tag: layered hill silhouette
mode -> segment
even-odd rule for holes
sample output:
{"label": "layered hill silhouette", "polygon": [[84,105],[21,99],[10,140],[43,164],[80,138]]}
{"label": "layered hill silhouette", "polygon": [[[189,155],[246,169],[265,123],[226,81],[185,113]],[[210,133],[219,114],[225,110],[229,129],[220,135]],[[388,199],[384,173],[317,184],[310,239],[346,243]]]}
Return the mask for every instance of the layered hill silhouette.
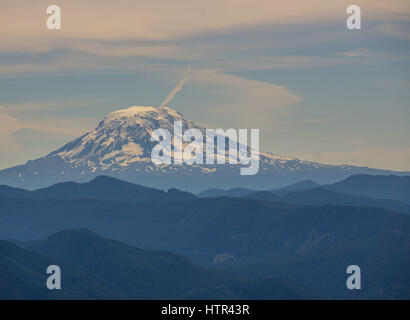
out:
{"label": "layered hill silhouette", "polygon": [[45,188],[32,191],[5,186],[0,186],[0,197],[11,198],[46,199],[97,199],[111,201],[142,202],[167,201],[178,201],[196,198],[197,197],[193,194],[175,189],[171,189],[166,192],[162,190],[146,187],[130,183],[114,178],[106,176],[100,176],[86,183],[67,182],[58,184]]}
{"label": "layered hill silhouette", "polygon": [[305,180],[290,185],[272,190],[271,191],[277,195],[282,196],[292,192],[305,191],[320,187],[321,185],[318,183],[314,181],[310,180]]}
{"label": "layered hill silhouette", "polygon": [[409,176],[381,175],[353,175],[339,182],[330,185],[326,185],[325,188],[333,191],[367,197],[382,199],[388,199],[399,200],[410,204],[410,178]]}
{"label": "layered hill silhouette", "polygon": [[276,193],[265,191],[258,192],[247,195],[246,197],[252,199],[269,201],[287,203],[297,205],[305,205],[316,206],[333,205],[356,206],[379,207],[405,213],[410,213],[410,205],[398,200],[382,199],[376,199],[331,191],[323,188],[316,188],[311,190],[295,192],[292,192],[283,196],[277,196]]}
{"label": "layered hill silhouette", "polygon": [[244,188],[232,188],[228,190],[226,190],[218,188],[210,188],[212,189],[205,190],[199,193],[198,194],[199,197],[208,198],[219,197],[223,196],[230,197],[243,197],[257,192],[258,191]]}
{"label": "layered hill silhouette", "polygon": [[[356,174],[358,175],[352,175],[335,183],[322,185],[312,180],[306,180],[295,183],[279,188],[271,189],[267,188],[262,191],[269,191],[279,196],[283,196],[293,192],[312,190],[319,187],[328,190],[346,194],[373,198],[378,199],[389,199],[402,201],[410,204],[409,200],[410,188],[410,176],[380,175]],[[221,196],[240,197],[247,196],[258,191],[256,190],[241,188],[234,188],[226,190],[218,188],[212,188],[199,193],[198,196],[203,197],[217,197]]]}
{"label": "layered hill silhouette", "polygon": [[[258,192],[258,191],[250,189],[242,188],[232,188],[228,190],[217,188],[212,188],[199,193],[198,196],[203,197],[217,197],[221,196],[236,197],[243,197]],[[311,180],[304,180],[299,182],[288,185],[283,187],[270,190],[263,190],[266,191],[270,191],[276,195],[282,196],[292,192],[310,190],[321,186],[320,184],[315,182]]]}
{"label": "layered hill silhouette", "polygon": [[[316,187],[317,183],[306,181],[270,191],[258,191],[241,188],[235,188],[227,190],[217,189],[212,189],[202,192],[198,196],[203,198],[230,197],[238,198],[242,197],[257,200],[296,205],[310,205],[315,206],[334,205],[381,207],[399,212],[410,213],[410,205],[401,200],[391,200],[399,198],[406,200],[406,194],[402,190],[402,186],[406,191],[406,184],[410,179],[410,177],[382,176],[377,177],[380,183],[372,180],[372,188],[379,190],[378,193],[365,192],[375,196],[375,198],[355,195],[356,189],[345,187],[346,193],[337,192],[331,190],[340,189],[352,180],[358,181],[363,184],[362,180],[367,181],[375,178],[364,175],[358,175],[331,185]],[[141,202],[183,201],[198,198],[194,194],[173,188],[167,191],[141,186],[106,176],[100,176],[86,183],[79,183],[71,182],[61,183],[45,188],[32,191],[1,185],[0,190],[0,198],[45,199],[94,199],[106,201]],[[383,188],[386,183],[389,190],[383,193]],[[401,189],[397,194],[391,190]],[[390,195],[392,199],[382,198]],[[400,183],[394,186],[395,181]]]}
{"label": "layered hill silhouette", "polygon": [[[62,183],[43,189],[31,191],[4,186],[0,186],[0,239],[15,239],[20,242],[1,242],[2,271],[0,281],[3,291],[17,298],[26,298],[44,287],[43,263],[58,261],[69,267],[69,279],[86,286],[74,287],[60,296],[42,291],[38,298],[55,299],[75,297],[84,298],[178,298],[182,299],[209,298],[264,298],[309,297],[365,299],[386,298],[398,299],[410,297],[410,217],[407,204],[399,200],[379,199],[332,191],[330,186],[315,187],[312,183],[302,183],[304,190],[288,192],[280,196],[270,190],[247,193],[242,189],[234,190],[236,196],[199,197],[176,189],[165,191],[136,185],[113,178],[103,176],[86,183]],[[360,292],[346,290],[346,266],[357,263],[362,268],[363,278],[369,280]],[[376,181],[372,181],[374,190],[382,190],[383,184],[392,185],[397,177],[387,176],[378,187]],[[141,290],[125,285],[128,273],[133,284],[141,282]],[[185,284],[180,286],[163,276],[171,274]],[[23,284],[15,279],[27,279],[30,288]],[[92,231],[68,231],[63,230],[85,228]],[[161,292],[160,281],[168,281]],[[114,240],[104,239],[94,233]],[[279,293],[271,288],[281,288]]]}
{"label": "layered hill silhouette", "polygon": [[[294,192],[281,197],[269,191],[238,198],[230,197],[198,198],[191,195],[186,199],[159,201],[134,201],[141,198],[130,192],[130,198],[109,197],[110,183],[114,186],[123,185],[119,180],[103,177],[91,183],[98,190],[98,182],[103,181],[106,192],[91,192],[87,194],[88,198],[67,193],[42,193],[43,197],[21,197],[23,190],[16,190],[17,197],[4,196],[0,196],[0,238],[22,241],[40,240],[24,247],[44,256],[52,256],[65,261],[77,261],[76,268],[86,268],[85,273],[92,282],[104,278],[108,271],[98,269],[101,274],[92,268],[100,268],[101,263],[91,264],[87,257],[99,252],[101,259],[112,257],[112,265],[122,271],[133,261],[138,265],[147,263],[141,260],[145,253],[134,249],[128,249],[114,242],[106,242],[88,232],[83,232],[73,237],[63,232],[42,242],[55,232],[71,229],[86,228],[103,236],[123,242],[130,246],[172,252],[186,257],[205,268],[216,268],[225,272],[235,272],[244,278],[230,283],[241,287],[241,280],[252,277],[261,282],[252,288],[268,288],[267,279],[289,279],[314,291],[318,288],[320,296],[327,298],[408,298],[409,268],[410,215],[381,207],[384,200],[345,195],[322,189]],[[345,289],[345,269],[348,264],[357,264],[364,267],[365,273],[373,279],[359,294]],[[180,298],[209,297],[227,297],[233,289],[218,291],[216,287],[204,288],[198,286],[189,291],[171,292]],[[115,248],[122,252],[142,253],[138,259],[133,255],[120,258],[109,251]],[[124,294],[124,289],[118,283],[111,289]],[[326,270],[327,280],[320,281],[320,270]],[[143,298],[136,292],[126,291],[129,296]],[[80,245],[83,235],[90,246]],[[273,199],[265,199],[264,195],[271,195]],[[171,264],[163,270],[173,270]],[[152,296],[160,296],[158,292],[151,292]],[[248,288],[242,292],[256,292]],[[93,247],[94,241],[102,247]],[[327,205],[330,200],[338,204]],[[135,191],[135,186],[125,186]],[[394,201],[388,205],[399,205]],[[100,261],[96,256],[93,261]]]}
{"label": "layered hill silhouette", "polygon": [[[304,181],[277,189],[265,191],[256,191],[248,189],[231,189],[227,190],[217,189],[210,189],[202,192],[197,196],[210,198],[219,197],[245,197],[251,199],[292,204],[297,205],[310,205],[314,206],[333,205],[359,206],[380,207],[400,212],[410,213],[410,205],[408,202],[408,194],[410,194],[410,177],[386,176],[354,175],[334,184],[321,186],[313,181]],[[356,183],[362,187],[359,188],[354,187]]]}

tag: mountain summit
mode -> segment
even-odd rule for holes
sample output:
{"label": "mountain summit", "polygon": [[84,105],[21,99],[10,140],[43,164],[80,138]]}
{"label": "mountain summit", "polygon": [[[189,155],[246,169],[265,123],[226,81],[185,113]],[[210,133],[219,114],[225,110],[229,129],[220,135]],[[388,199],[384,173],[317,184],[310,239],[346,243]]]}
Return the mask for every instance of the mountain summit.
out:
{"label": "mountain summit", "polygon": [[[395,172],[364,167],[327,165],[280,156],[269,153],[260,152],[259,173],[253,176],[240,176],[239,166],[230,164],[220,165],[182,165],[174,164],[157,166],[151,162],[151,150],[158,143],[150,141],[153,130],[160,128],[173,132],[174,121],[181,121],[183,132],[190,128],[196,128],[205,133],[205,129],[186,118],[176,111],[167,107],[133,106],[109,113],[98,125],[95,129],[72,141],[42,158],[30,160],[25,164],[5,169],[0,171],[0,184],[29,189],[35,189],[66,181],[86,182],[101,174],[116,177],[131,182],[154,187],[166,188],[175,187],[191,191],[198,191],[212,187],[229,188],[238,186],[256,189],[270,189],[303,180],[310,179],[323,183],[331,183],[353,174],[390,174]],[[404,175],[409,173],[395,173]]]}
{"label": "mountain summit", "polygon": [[[102,171],[111,170],[122,170],[128,167],[132,164],[140,163],[151,164],[151,150],[158,142],[151,142],[151,137],[152,133],[155,129],[162,128],[172,132],[174,125],[174,121],[182,121],[184,131],[188,128],[200,128],[190,121],[174,110],[167,107],[137,106],[133,106],[128,108],[109,113],[99,124],[96,129],[67,144],[61,148],[49,154],[47,157],[58,157],[76,166],[84,166],[92,172],[101,169]],[[148,171],[155,170],[154,166],[149,166]],[[148,167],[143,166],[145,170]]]}

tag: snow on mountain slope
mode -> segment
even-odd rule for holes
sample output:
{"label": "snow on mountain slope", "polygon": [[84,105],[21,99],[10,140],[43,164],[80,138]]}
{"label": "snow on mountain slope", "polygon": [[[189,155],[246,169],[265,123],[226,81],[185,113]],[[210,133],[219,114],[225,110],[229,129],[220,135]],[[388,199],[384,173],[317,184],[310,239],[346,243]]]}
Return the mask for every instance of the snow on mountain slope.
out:
{"label": "snow on mountain slope", "polygon": [[[153,131],[158,128],[162,128],[167,130],[172,133],[174,129],[174,121],[182,121],[184,131],[190,128],[194,128],[199,129],[205,137],[205,128],[202,128],[184,117],[174,110],[167,107],[154,107],[134,106],[129,108],[116,111],[111,113],[101,121],[96,129],[75,140],[50,154],[46,157],[51,157],[55,156],[60,157],[75,166],[86,164],[93,170],[100,168],[104,170],[116,168],[120,170],[127,167],[131,164],[140,162],[147,163],[151,163],[151,150],[158,142],[151,142],[151,136]],[[305,163],[294,158],[276,156],[272,154],[262,152],[260,155],[261,160],[267,164],[280,166],[283,164],[294,161],[299,165]],[[293,167],[297,170],[297,165]]]}
{"label": "snow on mountain slope", "polygon": [[151,136],[153,131],[158,128],[162,128],[173,132],[174,121],[182,121],[184,130],[188,128],[201,128],[197,126],[172,109],[165,107],[161,107],[157,108],[153,107],[134,106],[132,107],[112,112],[101,121],[97,128],[57,150],[49,154],[47,157],[60,157],[74,166],[87,165],[90,169],[95,171],[99,168],[103,170],[127,168],[130,164],[140,162],[147,163],[151,163],[151,150],[158,142],[151,142]]}
{"label": "snow on mountain slope", "polygon": [[95,129],[76,139],[44,157],[30,161],[25,164],[6,169],[0,171],[0,184],[31,189],[47,186],[58,182],[69,181],[85,182],[101,174],[117,177],[128,181],[150,186],[163,188],[176,187],[191,191],[197,191],[212,187],[244,187],[260,189],[270,189],[306,179],[312,179],[322,183],[331,183],[356,173],[379,174],[390,174],[390,171],[350,166],[341,166],[327,165],[274,155],[270,153],[260,152],[259,173],[254,176],[239,176],[239,165],[181,165],[173,164],[156,166],[151,161],[151,150],[158,142],[151,142],[151,135],[154,130],[160,128],[166,129],[172,134],[174,130],[174,121],[182,121],[183,133],[189,128],[199,129],[205,137],[205,130],[169,107],[133,106],[128,108],[115,111],[108,114]]}

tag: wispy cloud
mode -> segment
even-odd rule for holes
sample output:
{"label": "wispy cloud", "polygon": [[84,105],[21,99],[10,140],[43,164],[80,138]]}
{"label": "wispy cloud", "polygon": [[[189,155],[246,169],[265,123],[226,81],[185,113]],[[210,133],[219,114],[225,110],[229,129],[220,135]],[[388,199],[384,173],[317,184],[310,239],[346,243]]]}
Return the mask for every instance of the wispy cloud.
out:
{"label": "wispy cloud", "polygon": [[[0,169],[21,163],[23,163],[29,159],[33,159],[44,155],[72,139],[92,129],[96,124],[95,120],[79,116],[65,117],[50,114],[50,111],[53,111],[53,104],[28,102],[28,103],[8,105],[0,106],[0,150],[8,152],[2,152],[0,159]],[[50,115],[44,117],[34,116],[28,116],[34,114],[48,114]]]}
{"label": "wispy cloud", "polygon": [[326,119],[305,119],[300,121],[298,121],[302,124],[315,124],[328,122],[328,120]]}
{"label": "wispy cloud", "polygon": [[213,118],[213,123],[221,125],[229,123],[236,126],[248,127],[268,128],[282,116],[288,112],[288,108],[302,101],[300,96],[283,86],[245,78],[238,76],[221,72],[217,70],[199,70],[195,69],[192,73],[191,77],[193,86],[200,87],[207,92],[209,97],[214,97],[211,104],[208,99],[205,106],[203,101],[198,101],[199,108],[203,107]]}
{"label": "wispy cloud", "polygon": [[169,103],[171,102],[171,101],[180,90],[181,90],[188,79],[188,76],[191,72],[191,66],[188,66],[183,76],[174,89],[172,89],[168,96],[165,99],[161,104],[161,107],[165,106]]}
{"label": "wispy cloud", "polygon": [[392,36],[393,37],[404,40],[410,40],[410,29],[408,24],[397,24],[390,23],[386,24],[383,24],[377,28],[384,35]]}
{"label": "wispy cloud", "polygon": [[356,50],[341,52],[337,53],[337,55],[351,57],[357,57],[366,58],[373,57],[374,55],[374,53],[367,49],[365,49],[361,48]]}
{"label": "wispy cloud", "polygon": [[16,132],[22,128],[21,123],[16,118],[11,116],[6,113],[2,112],[1,106],[0,109],[0,124],[1,122],[0,131],[0,150],[8,150],[9,153],[16,149],[20,147],[19,145],[12,136],[12,133]]}
{"label": "wispy cloud", "polygon": [[[255,26],[263,24],[279,25],[292,24],[303,24],[345,18],[345,10],[350,3],[344,0],[335,0],[330,2],[326,0],[301,1],[291,0],[259,0],[257,6],[252,0],[211,0],[195,2],[194,6],[191,0],[171,1],[149,1],[117,0],[115,4],[96,0],[82,1],[77,0],[69,1],[57,0],[53,3],[62,7],[62,29],[57,32],[50,31],[45,27],[46,9],[50,2],[45,0],[32,1],[16,0],[2,3],[0,14],[0,36],[2,40],[0,44],[0,51],[12,51],[43,52],[48,50],[66,48],[65,43],[70,43],[72,39],[81,40],[102,40],[106,41],[123,40],[152,40],[175,39],[205,32],[245,26]],[[409,20],[410,9],[407,1],[393,0],[386,2],[377,2],[370,0],[359,0],[355,3],[365,9],[367,20],[379,17]]]}

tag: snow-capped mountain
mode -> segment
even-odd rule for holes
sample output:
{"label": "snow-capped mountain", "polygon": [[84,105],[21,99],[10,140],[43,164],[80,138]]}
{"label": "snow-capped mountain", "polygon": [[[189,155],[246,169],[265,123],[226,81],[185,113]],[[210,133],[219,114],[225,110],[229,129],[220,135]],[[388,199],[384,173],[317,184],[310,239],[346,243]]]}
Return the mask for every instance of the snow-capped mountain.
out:
{"label": "snow-capped mountain", "polygon": [[197,191],[212,187],[246,187],[256,189],[269,189],[306,179],[312,179],[321,183],[331,183],[353,174],[363,173],[372,174],[389,174],[394,172],[360,167],[327,165],[274,155],[270,153],[260,152],[259,173],[253,176],[240,176],[239,166],[227,164],[223,165],[182,165],[174,164],[157,166],[151,162],[151,150],[158,142],[151,142],[151,134],[155,129],[162,128],[172,133],[174,129],[174,121],[182,121],[184,133],[188,128],[196,128],[205,134],[205,129],[185,118],[179,113],[169,107],[133,106],[128,108],[115,111],[108,114],[95,129],[76,139],[44,157],[26,162],[26,164],[5,169],[0,171],[0,184],[31,189],[48,186],[55,183],[67,181],[86,182],[99,175],[108,175],[139,184],[162,188],[176,187],[192,191]]}
{"label": "snow-capped mountain", "polygon": [[66,161],[75,167],[85,166],[89,171],[94,172],[100,169],[103,171],[111,170],[118,171],[123,171],[133,165],[142,165],[141,170],[143,168],[150,171],[155,171],[160,169],[151,164],[151,150],[158,143],[151,141],[152,132],[156,129],[161,128],[173,133],[174,127],[174,121],[182,121],[183,125],[183,130],[190,128],[202,129],[189,120],[174,110],[167,107],[161,107],[157,108],[153,107],[134,106],[129,108],[116,111],[109,114],[100,122],[97,128],[57,150],[49,154],[47,157],[58,157]]}

